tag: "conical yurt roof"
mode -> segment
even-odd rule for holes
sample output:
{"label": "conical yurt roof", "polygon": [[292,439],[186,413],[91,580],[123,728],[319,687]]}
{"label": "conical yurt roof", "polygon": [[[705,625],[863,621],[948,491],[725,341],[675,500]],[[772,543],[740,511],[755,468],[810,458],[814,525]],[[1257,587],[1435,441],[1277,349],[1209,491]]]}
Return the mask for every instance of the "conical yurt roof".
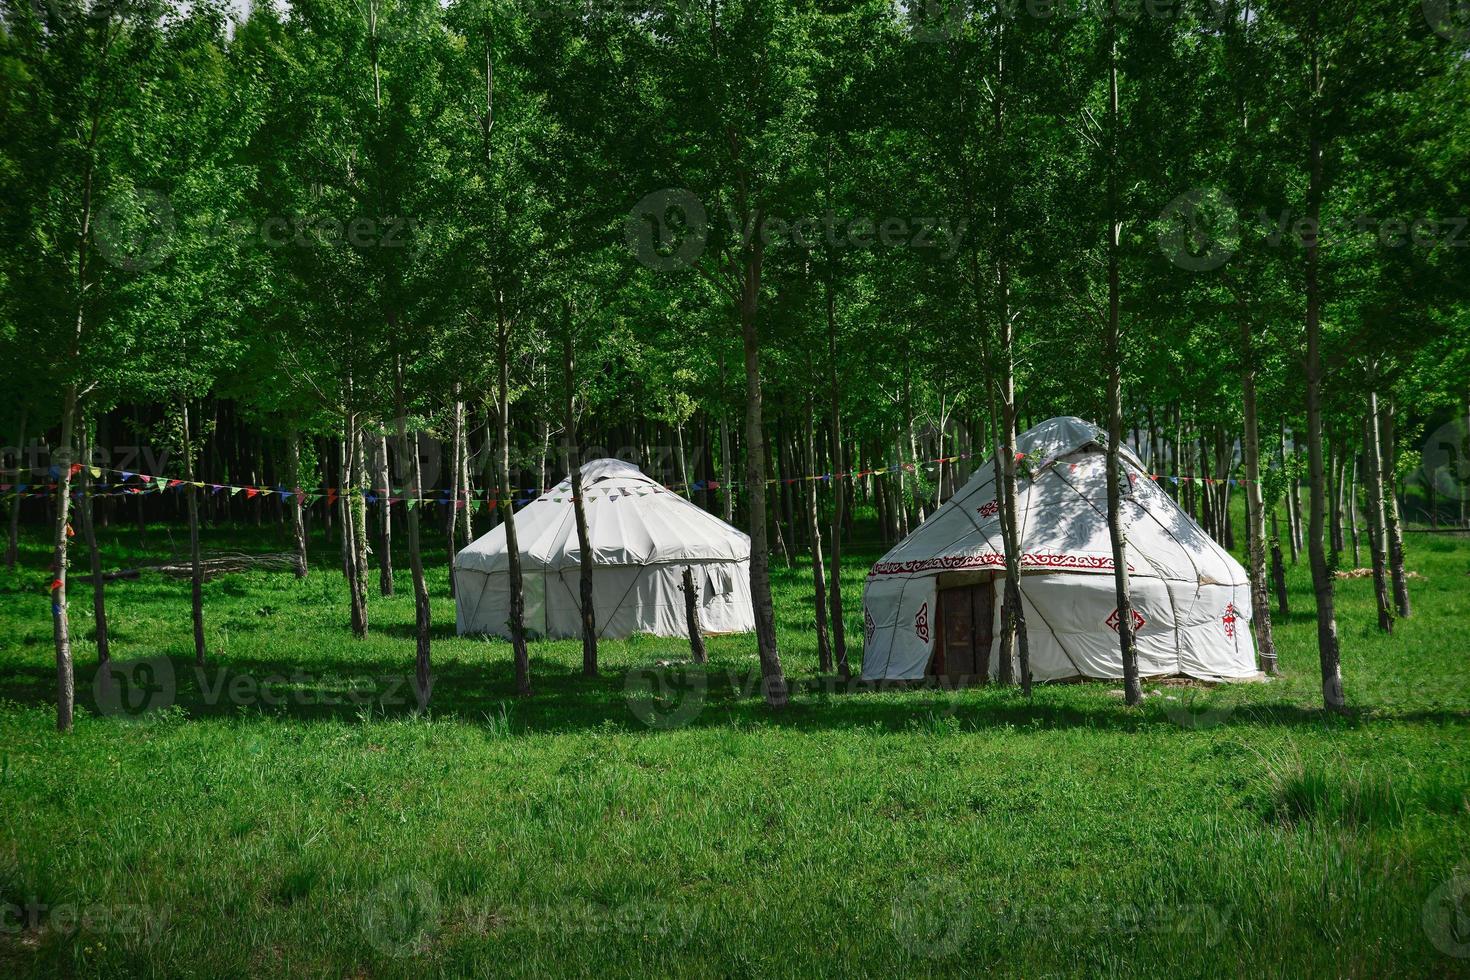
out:
{"label": "conical yurt roof", "polygon": [[[581,466],[585,508],[594,564],[608,566],[687,561],[748,560],[750,549],[748,536],[642,473],[635,465],[618,459],[596,459]],[[578,566],[581,558],[569,477],[515,513],[515,520],[522,561],[531,566],[556,569]],[[505,524],[500,524],[458,553],[455,567],[489,573],[509,568]]]}
{"label": "conical yurt roof", "polygon": [[[1114,567],[1107,521],[1105,430],[1076,417],[1060,417],[1043,422],[1018,437],[1017,503],[1023,571],[1112,572]],[[1122,514],[1130,575],[1235,586],[1247,582],[1245,570],[1159,487],[1133,452],[1124,447],[1120,457],[1129,482],[1123,489]],[[987,459],[957,493],[873,567],[870,576],[933,574],[943,571],[1004,568],[1004,550],[992,459]]]}

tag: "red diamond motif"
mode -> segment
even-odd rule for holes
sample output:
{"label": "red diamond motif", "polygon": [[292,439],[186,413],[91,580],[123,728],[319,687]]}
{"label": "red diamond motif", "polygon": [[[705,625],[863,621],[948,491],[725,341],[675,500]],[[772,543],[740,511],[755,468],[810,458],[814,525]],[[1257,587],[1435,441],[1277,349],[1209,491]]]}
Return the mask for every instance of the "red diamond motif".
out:
{"label": "red diamond motif", "polygon": [[[1139,613],[1137,609],[1131,607],[1130,610],[1134,634],[1138,633],[1146,622],[1145,618]],[[1119,627],[1119,617],[1117,608],[1115,608],[1106,619],[1105,624],[1116,633]]]}

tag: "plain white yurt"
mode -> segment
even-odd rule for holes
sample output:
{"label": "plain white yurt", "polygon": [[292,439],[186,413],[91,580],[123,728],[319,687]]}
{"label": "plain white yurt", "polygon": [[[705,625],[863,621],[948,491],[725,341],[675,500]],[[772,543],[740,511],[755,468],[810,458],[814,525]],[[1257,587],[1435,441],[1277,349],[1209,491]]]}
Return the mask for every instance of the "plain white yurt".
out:
{"label": "plain white yurt", "polygon": [[[583,495],[594,564],[594,607],[599,635],[610,639],[641,632],[664,636],[687,636],[684,594],[680,589],[684,569],[690,566],[699,594],[699,619],[704,632],[741,632],[755,629],[749,586],[749,537],[643,474],[635,465],[615,459],[597,459],[582,466]],[[515,517],[522,564],[526,628],[535,635],[570,638],[581,635],[579,573],[581,557],[570,478],[518,511]],[[509,636],[509,560],[503,523],[458,553],[454,564],[458,633]]]}
{"label": "plain white yurt", "polygon": [[[1021,587],[1033,677],[1037,680],[1121,677],[1113,559],[1106,517],[1106,432],[1081,419],[1066,417],[1046,421],[1020,436],[1017,497],[1021,550]],[[992,460],[986,460],[965,486],[870,570],[864,593],[866,639],[862,673],[865,679],[917,679],[931,674],[952,677],[994,676],[1005,561]],[[1251,597],[1246,571],[1152,480],[1137,457],[1125,448],[1120,455],[1128,480],[1122,505],[1140,673],[1145,676],[1183,675],[1207,680],[1244,679],[1258,674],[1250,629]]]}

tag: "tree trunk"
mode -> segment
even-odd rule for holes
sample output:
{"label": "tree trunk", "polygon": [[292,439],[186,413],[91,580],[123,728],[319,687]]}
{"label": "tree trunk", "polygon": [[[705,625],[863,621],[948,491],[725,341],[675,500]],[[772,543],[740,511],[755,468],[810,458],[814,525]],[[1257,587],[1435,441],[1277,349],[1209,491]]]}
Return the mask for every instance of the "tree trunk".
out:
{"label": "tree trunk", "polygon": [[[420,712],[427,708],[432,692],[430,610],[428,593],[421,555],[419,515],[413,499],[421,497],[421,478],[417,432],[411,441],[406,433],[406,412],[402,358],[396,356],[394,363],[394,393],[397,439],[396,451],[399,465],[407,470],[402,476],[406,485],[405,520],[408,538],[410,567],[415,600],[416,671],[415,693]],[[396,317],[390,314],[388,320],[390,332],[396,335]]]}
{"label": "tree trunk", "polygon": [[1252,597],[1252,621],[1261,667],[1268,675],[1279,673],[1270,616],[1268,585],[1266,575],[1264,502],[1261,483],[1259,428],[1256,398],[1256,366],[1250,327],[1245,317],[1241,317],[1240,331],[1244,424],[1243,450],[1246,482],[1245,491],[1248,520],[1249,569]]}
{"label": "tree trunk", "polygon": [[1291,562],[1294,566],[1298,562],[1302,544],[1302,539],[1297,484],[1297,480],[1286,454],[1285,421],[1283,417],[1279,430],[1279,447],[1283,464],[1283,468],[1287,475],[1284,491],[1287,515],[1288,534]]}
{"label": "tree trunk", "polygon": [[759,235],[755,240],[746,246],[748,252],[744,263],[739,300],[746,382],[746,414],[745,443],[747,496],[749,506],[748,531],[751,540],[750,581],[764,694],[768,705],[775,710],[787,705],[788,694],[778,651],[774,608],[771,594],[766,519],[766,479],[757,316],[764,246]]}
{"label": "tree trunk", "polygon": [[190,429],[190,421],[187,399],[180,397],[179,402],[181,414],[182,447],[183,451],[185,480],[184,490],[186,497],[189,525],[191,572],[191,598],[195,660],[196,666],[203,666],[205,661],[205,641],[202,602],[202,567],[201,562],[198,511],[198,496],[195,488],[194,457]]}
{"label": "tree trunk", "polygon": [[[783,479],[784,475],[777,468],[777,463],[768,440],[764,448],[767,474],[775,473],[775,498],[769,501],[768,521],[774,523],[774,531],[776,550],[781,555],[783,566],[789,569],[791,565],[790,553],[785,540],[784,528],[790,526],[781,513],[785,500],[786,485]],[[778,427],[776,439],[779,444],[780,437]]]}
{"label": "tree trunk", "polygon": [[393,495],[392,479],[390,475],[389,447],[387,433],[373,440],[373,476],[374,490],[379,496],[377,516],[379,542],[378,551],[379,589],[381,596],[392,597],[395,591],[393,575],[392,546],[392,512],[389,500]]}
{"label": "tree trunk", "polygon": [[510,461],[509,394],[509,325],[497,301],[498,367],[498,410],[501,502],[509,564],[510,614],[509,623],[513,648],[516,694],[523,698],[531,695],[528,653],[525,635],[523,582],[515,519]]}
{"label": "tree trunk", "polygon": [[1370,390],[1368,397],[1368,410],[1363,423],[1367,485],[1368,528],[1379,629],[1391,634],[1393,626],[1393,615],[1388,591],[1380,455],[1378,441],[1376,393]]}
{"label": "tree trunk", "polygon": [[734,482],[732,472],[731,432],[728,417],[728,412],[722,404],[726,381],[726,370],[725,357],[722,349],[719,358],[720,379],[721,385],[720,448],[720,478],[722,493],[722,515],[725,523],[733,523]]}
{"label": "tree trunk", "polygon": [[362,629],[365,636],[368,628],[367,597],[367,581],[369,558],[366,493],[369,483],[363,432],[360,419],[354,415],[353,424],[353,436],[351,446],[351,496],[349,501],[352,514],[352,527],[354,588],[357,601],[361,609]]}
{"label": "tree trunk", "polygon": [[1107,266],[1108,292],[1108,328],[1106,342],[1106,356],[1109,371],[1107,389],[1109,421],[1109,440],[1107,450],[1107,517],[1111,542],[1117,604],[1115,613],[1122,665],[1125,703],[1133,707],[1142,701],[1126,555],[1126,540],[1122,526],[1121,503],[1123,474],[1120,454],[1123,430],[1122,397],[1122,355],[1120,329],[1119,243],[1120,227],[1117,211],[1117,192],[1118,88],[1115,41],[1109,40],[1109,148],[1107,182],[1108,217]]}
{"label": "tree trunk", "polygon": [[[1335,610],[1334,582],[1322,541],[1325,512],[1322,432],[1321,298],[1318,277],[1319,243],[1314,233],[1306,243],[1306,318],[1307,352],[1305,365],[1309,464],[1310,500],[1309,555],[1316,599],[1319,656],[1324,704],[1330,711],[1341,711],[1345,708]],[[1308,218],[1313,228],[1320,228],[1322,184],[1322,147],[1315,129],[1316,121],[1314,108],[1309,146]],[[1315,98],[1320,91],[1320,72],[1314,38],[1311,66]],[[1311,15],[1313,33],[1317,27],[1315,7]]]}
{"label": "tree trunk", "polygon": [[1380,411],[1382,481],[1386,494],[1384,507],[1388,552],[1396,611],[1399,617],[1408,618],[1412,612],[1404,563],[1402,526],[1395,488],[1396,478],[1395,409],[1391,399],[1385,399]]}
{"label": "tree trunk", "polygon": [[[8,540],[6,555],[6,566],[8,571],[14,571],[18,560],[18,536],[21,496],[18,490],[10,500]],[[17,443],[16,476],[16,485],[29,482],[25,457],[25,442],[27,434],[28,405],[22,405]]]}
{"label": "tree trunk", "polygon": [[[818,495],[816,475],[818,470],[813,423],[814,406],[811,392],[808,388],[804,416],[804,450],[808,478],[803,480],[805,487],[804,496],[807,514],[807,532],[812,564],[815,623],[820,673],[829,674],[834,669],[828,630],[828,618],[823,551],[818,510]],[[843,485],[834,473],[832,484],[840,494]]]}
{"label": "tree trunk", "polygon": [[579,587],[583,659],[582,670],[584,677],[595,677],[598,670],[598,640],[593,585],[593,555],[590,542],[583,495],[580,452],[576,423],[574,350],[571,332],[571,314],[568,310],[566,328],[563,334],[564,430],[566,465],[570,479],[579,550]]}
{"label": "tree trunk", "polygon": [[300,462],[300,438],[298,433],[293,432],[290,437],[289,451],[290,455],[291,479],[293,484],[292,501],[292,533],[296,560],[295,574],[298,579],[306,578],[308,572],[307,545]]}
{"label": "tree trunk", "polygon": [[353,498],[353,490],[355,486],[354,463],[356,439],[355,432],[356,425],[355,414],[349,409],[344,411],[343,437],[339,447],[339,474],[338,497],[341,526],[341,552],[344,576],[349,587],[350,625],[354,636],[360,639],[367,635],[368,628],[365,599],[360,587],[362,579],[357,563],[359,557],[357,518]]}
{"label": "tree trunk", "polygon": [[459,510],[461,502],[461,468],[460,456],[463,448],[464,430],[464,404],[460,397],[460,384],[457,380],[453,384],[450,497],[446,528],[449,588],[450,597],[454,599],[456,592],[454,566],[457,549],[456,538],[459,526]]}
{"label": "tree trunk", "polygon": [[692,658],[693,662],[701,664],[707,663],[707,653],[699,622],[698,613],[699,596],[697,588],[694,583],[691,568],[687,566],[683,569],[681,590],[684,594],[685,600],[686,621]]}
{"label": "tree trunk", "polygon": [[[832,652],[838,674],[844,681],[851,676],[845,638],[845,628],[841,581],[842,562],[841,555],[842,533],[846,518],[847,468],[843,449],[837,352],[837,333],[836,314],[837,294],[835,285],[837,254],[829,241],[825,251],[824,276],[824,307],[826,326],[827,352],[829,462],[832,468],[833,517],[831,526],[829,586],[827,590]],[[825,199],[829,212],[831,208],[831,148],[829,144],[825,158],[824,175]],[[879,505],[878,512],[882,521],[883,508]]]}
{"label": "tree trunk", "polygon": [[1272,574],[1277,604],[1277,613],[1283,619],[1289,616],[1290,612],[1284,565],[1280,543],[1278,524],[1274,505],[1272,515],[1271,545],[1272,567]]}
{"label": "tree trunk", "polygon": [[89,553],[93,597],[94,633],[98,657],[98,687],[100,691],[111,692],[113,683],[111,670],[110,649],[105,600],[105,593],[99,548],[95,531],[93,510],[94,500],[91,490],[91,468],[93,464],[95,448],[94,430],[89,425],[81,461],[80,480],[81,498],[79,504],[84,534]]}
{"label": "tree trunk", "polygon": [[463,436],[457,461],[461,497],[464,501],[463,518],[460,523],[461,533],[460,543],[467,547],[474,539],[474,530],[473,521],[475,509],[475,492],[469,465],[469,445],[472,428],[471,406],[462,400],[461,407],[463,418]]}
{"label": "tree trunk", "polygon": [[72,475],[72,444],[78,395],[76,383],[69,383],[65,389],[61,422],[57,485],[54,509],[52,606],[53,616],[53,630],[58,687],[57,712],[57,730],[63,732],[70,731],[73,722],[74,704],[74,676],[67,599],[68,538]]}
{"label": "tree trunk", "polygon": [[1348,501],[1350,528],[1352,539],[1353,565],[1355,569],[1361,567],[1357,498],[1357,489],[1359,466],[1357,458],[1355,454],[1351,462],[1352,468],[1350,478]]}

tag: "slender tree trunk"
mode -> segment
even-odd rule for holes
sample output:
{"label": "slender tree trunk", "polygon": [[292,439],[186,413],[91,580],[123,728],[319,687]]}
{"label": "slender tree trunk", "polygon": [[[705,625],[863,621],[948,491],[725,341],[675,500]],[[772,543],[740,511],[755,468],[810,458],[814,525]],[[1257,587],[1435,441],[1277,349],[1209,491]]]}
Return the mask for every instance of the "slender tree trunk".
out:
{"label": "slender tree trunk", "polygon": [[999,358],[1000,416],[1002,444],[1001,488],[1004,500],[1001,510],[1006,555],[1005,592],[1010,611],[1011,627],[1015,642],[1021,688],[1024,696],[1031,697],[1031,678],[1029,664],[1029,646],[1026,628],[1023,598],[1020,588],[1020,546],[1017,484],[1016,409],[1014,377],[1014,336],[1009,305],[1009,269],[1005,262],[1000,262],[998,276],[1000,301],[999,334]]}
{"label": "slender tree trunk", "polygon": [[1332,478],[1330,496],[1332,502],[1330,524],[1331,548],[1334,567],[1340,564],[1340,556],[1344,549],[1342,514],[1343,514],[1344,473],[1346,466],[1346,452],[1343,446],[1334,445],[1330,454],[1330,461],[1329,471]]}
{"label": "slender tree trunk", "polygon": [[778,652],[774,607],[771,594],[766,519],[766,481],[757,314],[763,256],[763,243],[760,236],[755,236],[744,262],[739,301],[746,381],[746,422],[745,441],[747,498],[749,503],[748,530],[751,541],[750,584],[755,616],[758,650],[765,698],[770,708],[779,709],[786,705],[789,695]]}
{"label": "slender tree trunk", "polygon": [[[827,674],[833,671],[833,662],[828,630],[828,618],[823,551],[818,510],[817,479],[809,478],[804,480],[808,538],[812,564],[815,622],[820,672]],[[813,423],[814,406],[811,392],[808,388],[804,416],[804,444],[806,467],[813,478],[818,471]],[[833,488],[840,493],[843,485],[834,475]]]}
{"label": "slender tree trunk", "polygon": [[1352,468],[1350,478],[1348,501],[1350,528],[1352,539],[1353,565],[1355,569],[1361,567],[1361,560],[1359,538],[1360,533],[1359,529],[1357,504],[1358,480],[1357,475],[1359,470],[1358,457],[1354,455],[1351,464]]}
{"label": "slender tree trunk", "polygon": [[1298,561],[1302,545],[1297,484],[1297,480],[1287,455],[1285,432],[1285,421],[1283,417],[1279,430],[1279,450],[1287,477],[1285,485],[1285,499],[1287,515],[1288,534],[1291,562],[1294,566]]}
{"label": "slender tree trunk", "polygon": [[349,587],[350,623],[354,636],[360,639],[367,635],[368,627],[364,595],[361,590],[362,577],[357,566],[359,556],[357,518],[353,495],[353,490],[357,482],[354,475],[355,437],[356,422],[354,413],[348,408],[344,413],[343,437],[339,449],[339,515],[341,522],[341,550],[344,576]]}
{"label": "slender tree trunk", "polygon": [[1412,613],[1404,561],[1402,525],[1395,489],[1396,479],[1395,408],[1391,399],[1385,399],[1380,409],[1381,454],[1382,478],[1386,496],[1384,508],[1388,551],[1396,611],[1399,617],[1408,618]]}
{"label": "slender tree trunk", "polygon": [[[824,266],[824,307],[826,326],[827,352],[829,462],[832,468],[833,517],[831,526],[829,586],[827,592],[830,609],[831,648],[839,677],[845,681],[851,676],[845,637],[845,626],[841,582],[842,562],[841,551],[843,526],[846,518],[847,486],[850,481],[845,478],[847,467],[843,450],[837,346],[837,293],[835,284],[837,253],[828,243]],[[831,171],[832,153],[829,145],[825,158],[824,175],[825,200],[830,211],[832,186]],[[879,507],[880,521],[883,510]]]}
{"label": "slender tree trunk", "polygon": [[1242,316],[1240,330],[1244,424],[1243,450],[1246,483],[1245,492],[1248,517],[1249,568],[1252,597],[1253,626],[1261,667],[1268,675],[1279,673],[1270,616],[1270,606],[1266,572],[1264,502],[1261,481],[1259,426],[1256,398],[1256,367],[1251,328],[1246,318]]}
{"label": "slender tree trunk", "polygon": [[[720,477],[722,493],[722,515],[725,523],[734,523],[734,483],[732,470],[731,432],[729,424],[728,412],[724,407],[722,398],[720,425]],[[722,396],[725,388],[726,380],[725,354],[721,351],[719,361]]]}
{"label": "slender tree trunk", "polygon": [[1272,573],[1277,605],[1277,615],[1284,619],[1290,615],[1284,563],[1282,557],[1276,511],[1273,505],[1272,514],[1271,541]]}
{"label": "slender tree trunk", "polygon": [[582,483],[580,449],[576,424],[574,348],[572,338],[571,311],[566,311],[567,323],[563,334],[564,426],[566,465],[570,479],[579,550],[579,592],[582,633],[583,673],[584,677],[595,677],[598,671],[598,640],[593,585],[593,555],[589,537]]}
{"label": "slender tree trunk", "polygon": [[363,634],[366,635],[368,628],[367,595],[367,580],[369,560],[366,490],[369,483],[363,432],[360,419],[354,415],[353,424],[353,436],[351,446],[351,487],[350,508],[352,512],[353,571],[355,596],[360,607]]}
{"label": "slender tree trunk", "polygon": [[1108,325],[1106,355],[1109,371],[1107,389],[1109,420],[1109,439],[1107,451],[1107,516],[1111,543],[1117,601],[1116,615],[1123,674],[1125,702],[1132,707],[1142,701],[1126,554],[1126,540],[1122,525],[1121,504],[1123,472],[1120,453],[1123,439],[1121,325],[1120,320],[1119,251],[1120,224],[1117,209],[1118,86],[1115,41],[1109,40],[1109,147],[1107,181],[1108,215],[1107,269],[1108,287]]}
{"label": "slender tree trunk", "polygon": [[1368,409],[1363,425],[1366,460],[1368,523],[1374,587],[1379,629],[1390,634],[1393,628],[1393,617],[1387,581],[1386,554],[1380,456],[1378,442],[1376,393],[1370,390],[1368,397]]}
{"label": "slender tree trunk", "polygon": [[374,441],[374,481],[381,489],[378,511],[379,535],[379,588],[381,596],[390,597],[395,593],[392,554],[392,509],[389,500],[394,495],[390,471],[388,438],[385,434]]}
{"label": "slender tree trunk", "polygon": [[191,426],[187,398],[180,397],[179,402],[181,417],[185,480],[184,490],[186,497],[189,525],[191,572],[191,597],[195,658],[196,666],[203,666],[205,661],[205,642],[202,600],[202,572],[198,512],[198,497],[195,486],[194,457],[190,430]]}
{"label": "slender tree trunk", "polygon": [[513,648],[516,695],[527,698],[532,693],[525,633],[523,583],[514,509],[510,462],[509,390],[509,325],[497,301],[498,365],[498,411],[502,518],[505,524],[509,566],[510,618],[509,623]]}
{"label": "slender tree trunk", "polygon": [[687,629],[693,663],[704,664],[708,659],[698,615],[699,597],[698,590],[693,580],[692,572],[690,566],[684,566],[681,589],[684,594]]}
{"label": "slender tree trunk", "polygon": [[[14,571],[18,560],[18,533],[20,513],[21,496],[18,491],[10,500],[8,541],[6,555],[6,566],[8,571]],[[16,476],[15,485],[29,482],[25,457],[25,447],[29,409],[29,405],[22,405],[17,442]]]}
{"label": "slender tree trunk", "polygon": [[[1318,277],[1319,243],[1314,233],[1306,243],[1306,319],[1307,351],[1305,368],[1311,512],[1309,534],[1309,553],[1316,600],[1319,657],[1324,705],[1331,711],[1341,711],[1345,708],[1335,610],[1334,582],[1322,541],[1325,512],[1322,431],[1321,297]],[[1316,118],[1314,106],[1309,144],[1308,218],[1313,228],[1320,228],[1322,187],[1322,147],[1315,129]],[[1320,71],[1314,36],[1311,63],[1314,103],[1320,92]],[[1311,16],[1313,35],[1316,30],[1316,12],[1314,7]]]}
{"label": "slender tree trunk", "polygon": [[472,418],[470,404],[461,401],[461,410],[463,417],[463,437],[460,444],[460,449],[456,463],[458,471],[461,497],[464,503],[463,518],[459,525],[461,529],[461,545],[468,546],[474,539],[473,519],[474,515],[475,491],[471,476],[469,461],[469,448]]}
{"label": "slender tree trunk", "polygon": [[[52,454],[59,469],[54,510],[52,606],[53,614],[53,629],[58,681],[57,731],[71,731],[74,710],[74,674],[70,635],[67,596],[68,538],[71,495],[73,450],[72,445],[78,396],[76,383],[69,383],[64,390],[60,438],[57,452]],[[78,335],[82,315],[78,313]]]}
{"label": "slender tree trunk", "polygon": [[[416,667],[415,676],[415,692],[420,712],[427,708],[432,694],[430,605],[421,552],[419,515],[414,499],[422,497],[418,439],[417,432],[410,441],[406,429],[406,408],[402,357],[394,356],[394,394],[397,435],[397,456],[406,484],[405,521],[408,539],[410,567],[415,600]],[[389,314],[388,323],[392,336],[397,334],[396,316]]]}
{"label": "slender tree trunk", "polygon": [[292,522],[292,531],[295,554],[295,574],[298,579],[306,578],[308,572],[306,527],[302,496],[303,492],[301,476],[300,455],[300,438],[298,433],[293,432],[290,437],[289,451],[293,491],[291,496]]}
{"label": "slender tree trunk", "polygon": [[84,534],[89,553],[92,583],[95,640],[97,647],[99,676],[98,685],[100,690],[110,692],[113,684],[111,668],[110,648],[105,599],[105,592],[100,555],[94,524],[91,472],[95,451],[94,427],[90,424],[86,430],[86,441],[81,460],[82,468],[79,472],[81,495],[79,503]]}
{"label": "slender tree trunk", "polygon": [[460,397],[460,384],[457,380],[453,384],[453,407],[452,414],[450,498],[446,532],[448,565],[449,593],[452,599],[456,594],[454,568],[461,499],[461,468],[460,456],[463,448],[464,430],[464,404]]}

